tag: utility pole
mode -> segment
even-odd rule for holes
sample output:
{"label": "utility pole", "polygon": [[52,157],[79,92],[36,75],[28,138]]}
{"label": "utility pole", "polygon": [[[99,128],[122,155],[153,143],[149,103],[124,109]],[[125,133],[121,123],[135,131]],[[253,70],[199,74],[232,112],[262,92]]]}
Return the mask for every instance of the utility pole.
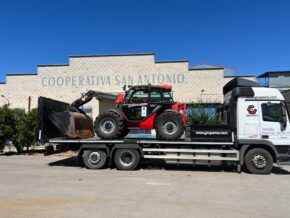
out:
{"label": "utility pole", "polygon": [[8,99],[5,95],[1,95],[1,97],[2,97],[7,101],[7,105],[9,108],[10,103]]}

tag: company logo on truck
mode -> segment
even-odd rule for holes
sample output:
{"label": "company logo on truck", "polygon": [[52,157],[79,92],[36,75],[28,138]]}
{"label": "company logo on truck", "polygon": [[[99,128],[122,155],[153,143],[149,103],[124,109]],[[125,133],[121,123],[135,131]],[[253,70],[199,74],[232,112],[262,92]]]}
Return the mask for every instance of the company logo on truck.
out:
{"label": "company logo on truck", "polygon": [[251,115],[255,115],[257,111],[257,110],[254,105],[249,105],[247,109],[247,110],[250,116]]}

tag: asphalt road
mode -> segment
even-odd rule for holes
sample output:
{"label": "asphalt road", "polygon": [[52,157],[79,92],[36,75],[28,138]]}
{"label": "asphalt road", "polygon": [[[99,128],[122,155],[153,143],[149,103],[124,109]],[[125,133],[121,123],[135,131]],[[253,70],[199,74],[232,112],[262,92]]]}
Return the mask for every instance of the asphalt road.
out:
{"label": "asphalt road", "polygon": [[163,165],[156,165],[135,171],[128,172],[120,171],[115,169],[91,170],[75,166],[75,158],[52,156],[21,156],[0,156],[0,217],[102,217],[124,217],[128,218],[143,217],[254,217],[290,217],[290,167],[275,168],[271,175],[253,175],[245,173],[240,174],[220,167],[213,168],[203,167],[196,168],[192,167],[168,167],[164,169]]}

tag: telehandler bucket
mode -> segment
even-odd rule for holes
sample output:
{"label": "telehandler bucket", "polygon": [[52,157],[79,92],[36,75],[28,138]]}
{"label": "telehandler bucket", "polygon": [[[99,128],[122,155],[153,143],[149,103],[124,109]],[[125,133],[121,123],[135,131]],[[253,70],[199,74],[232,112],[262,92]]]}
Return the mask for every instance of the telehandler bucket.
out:
{"label": "telehandler bucket", "polygon": [[54,138],[65,137],[72,138],[76,139],[89,138],[94,136],[93,122],[92,118],[88,116],[84,113],[77,112],[73,112],[69,111],[69,104],[64,102],[59,101],[43,97],[39,97],[38,102],[38,119],[39,139],[43,139],[45,142],[47,139]]}

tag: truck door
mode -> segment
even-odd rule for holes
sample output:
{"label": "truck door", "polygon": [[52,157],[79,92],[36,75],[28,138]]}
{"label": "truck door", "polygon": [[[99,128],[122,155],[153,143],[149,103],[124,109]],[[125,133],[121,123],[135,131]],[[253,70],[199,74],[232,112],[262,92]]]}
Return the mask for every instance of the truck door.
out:
{"label": "truck door", "polygon": [[283,102],[277,101],[268,101],[270,102],[265,101],[261,101],[259,106],[262,113],[260,117],[261,138],[264,139],[271,141],[273,144],[280,145],[284,145],[289,144],[290,136],[290,130],[289,119],[287,111],[286,106]]}
{"label": "truck door", "polygon": [[241,139],[259,139],[261,138],[260,131],[260,122],[259,117],[261,113],[259,109],[259,102],[255,101],[249,101],[245,99],[240,98],[238,101],[237,111],[238,121],[237,127],[238,131],[238,138]]}

